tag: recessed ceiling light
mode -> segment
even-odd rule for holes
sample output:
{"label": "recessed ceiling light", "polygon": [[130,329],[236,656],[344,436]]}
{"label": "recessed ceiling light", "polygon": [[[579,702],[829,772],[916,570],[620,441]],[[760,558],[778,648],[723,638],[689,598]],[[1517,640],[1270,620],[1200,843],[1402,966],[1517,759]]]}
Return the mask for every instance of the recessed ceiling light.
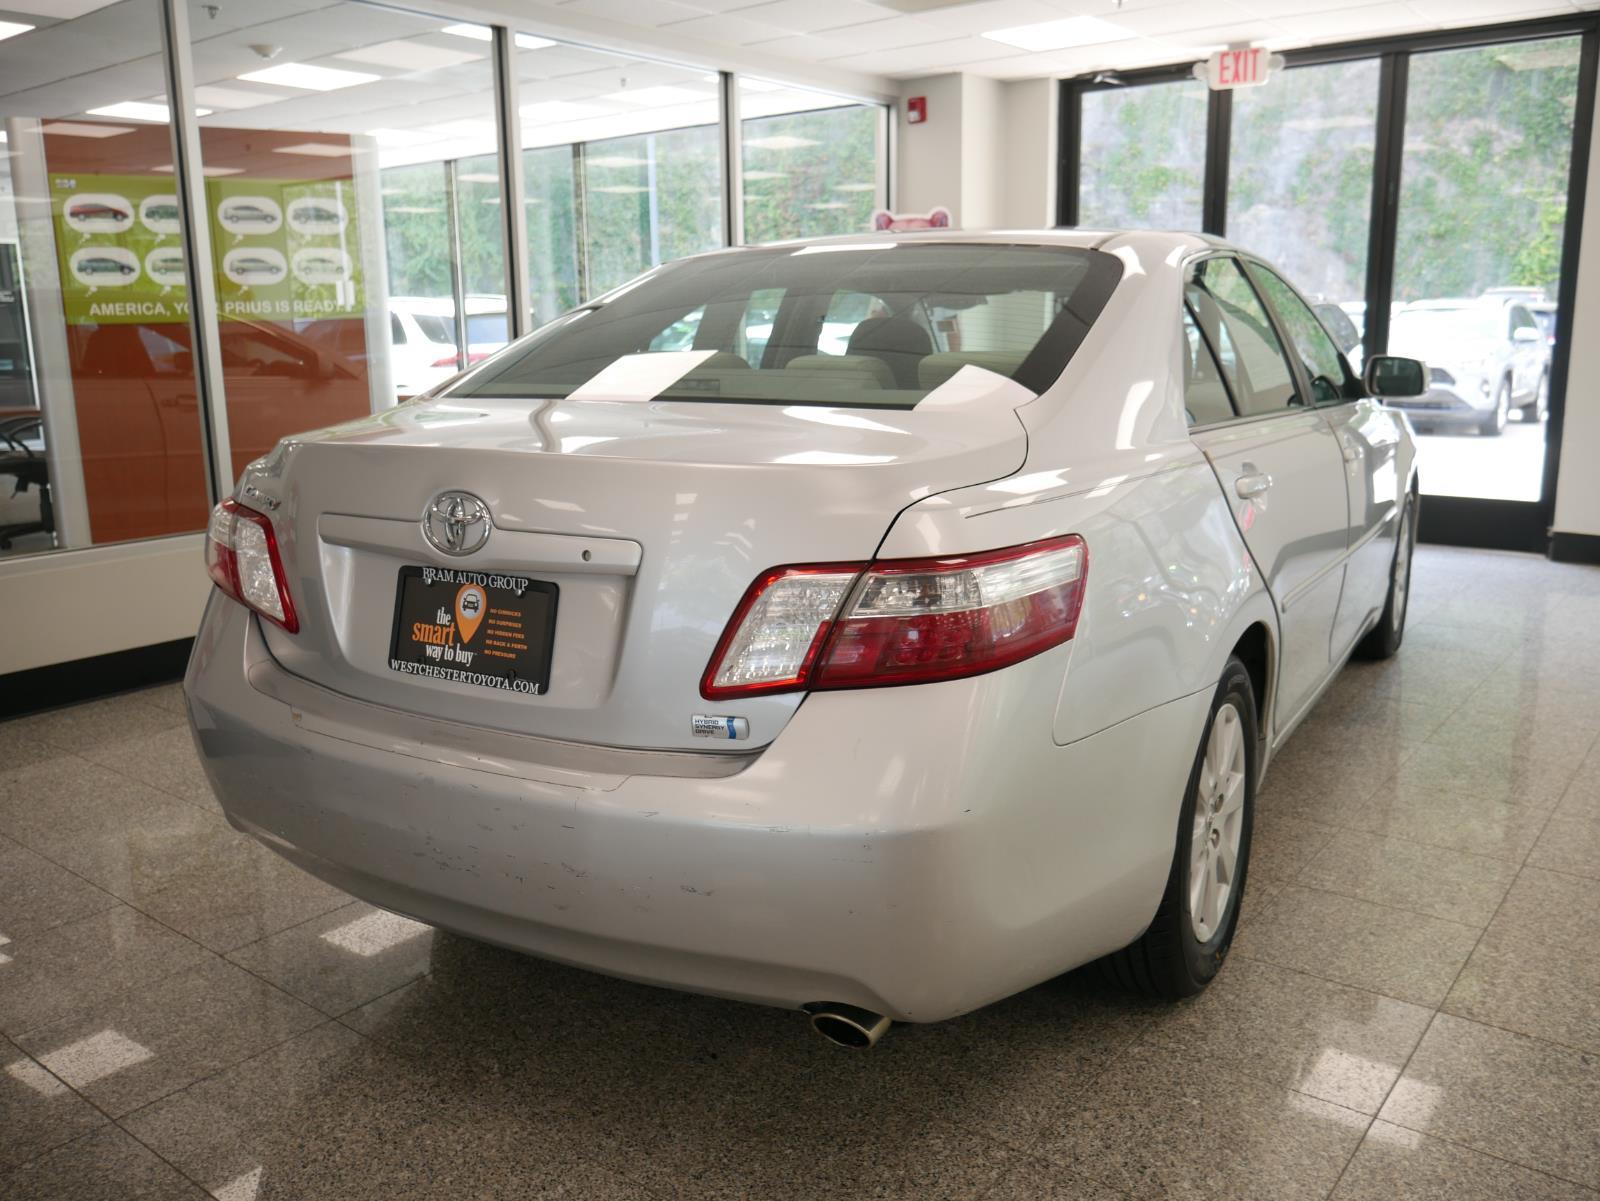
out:
{"label": "recessed ceiling light", "polygon": [[846,208],[848,206],[843,202],[832,201],[828,202],[812,203],[807,205],[808,209],[819,210],[837,210]]}
{"label": "recessed ceiling light", "polygon": [[458,182],[493,184],[498,184],[500,180],[499,175],[491,172],[468,172],[458,174],[457,178]]}
{"label": "recessed ceiling light", "polygon": [[442,28],[440,32],[450,35],[487,42],[492,40],[493,32],[489,26],[470,23],[455,23]]}
{"label": "recessed ceiling light", "polygon": [[835,191],[851,193],[873,192],[877,190],[877,185],[870,183],[849,183],[851,184],[836,185],[834,189]]}
{"label": "recessed ceiling light", "polygon": [[285,63],[242,74],[236,78],[245,81],[277,85],[312,91],[325,92],[380,80],[380,75],[298,63]]}
{"label": "recessed ceiling light", "polygon": [[594,192],[612,194],[640,194],[648,191],[648,187],[632,185],[607,185],[591,187],[587,190]]}
{"label": "recessed ceiling light", "polygon": [[347,144],[308,142],[273,149],[273,153],[321,157],[348,157],[352,152],[352,147]]}
{"label": "recessed ceiling light", "polygon": [[[240,168],[213,166],[205,166],[202,174],[209,177],[233,175],[242,173],[244,169]],[[165,164],[152,167],[153,171],[163,173],[173,173],[173,164]]]}
{"label": "recessed ceiling light", "polygon": [[743,179],[747,181],[753,180],[757,181],[773,179],[782,179],[788,177],[788,173],[768,170],[744,170],[742,174]]}
{"label": "recessed ceiling light", "polygon": [[1110,22],[1091,17],[1079,16],[985,32],[980,36],[1028,51],[1048,51],[1128,40],[1136,36],[1131,32]]}
{"label": "recessed ceiling light", "polygon": [[440,47],[414,41],[401,39],[378,43],[337,53],[333,57],[344,60],[374,64],[401,70],[414,71],[440,69],[483,59],[482,53],[458,49]]}
{"label": "recessed ceiling light", "polygon": [[415,214],[437,214],[443,212],[443,208],[431,206],[396,205],[389,205],[384,207],[387,213]]}
{"label": "recessed ceiling light", "polygon": [[634,156],[615,154],[603,154],[599,155],[585,155],[584,162],[589,165],[611,168],[625,168],[645,165],[645,159]]}
{"label": "recessed ceiling light", "polygon": [[551,39],[523,33],[518,33],[513,36],[516,47],[525,50],[536,50],[556,46],[557,42]]}
{"label": "recessed ceiling light", "polygon": [[5,21],[0,21],[0,41],[16,36],[34,29],[34,25]]}
{"label": "recessed ceiling light", "polygon": [[769,136],[745,139],[744,146],[761,149],[790,150],[819,145],[819,141],[793,135],[773,135]]}
{"label": "recessed ceiling light", "polygon": [[[85,110],[90,115],[166,124],[170,119],[170,111],[165,104],[150,102],[127,101]],[[213,110],[198,107],[194,112],[197,117],[209,116]]]}
{"label": "recessed ceiling light", "polygon": [[78,122],[61,121],[48,124],[43,127],[43,132],[47,134],[95,138],[104,138],[122,135],[134,132],[131,126],[115,126]]}
{"label": "recessed ceiling light", "polygon": [[667,85],[633,89],[626,89],[605,95],[602,99],[617,102],[653,107],[657,107],[704,101],[711,99],[705,93],[698,90]]}

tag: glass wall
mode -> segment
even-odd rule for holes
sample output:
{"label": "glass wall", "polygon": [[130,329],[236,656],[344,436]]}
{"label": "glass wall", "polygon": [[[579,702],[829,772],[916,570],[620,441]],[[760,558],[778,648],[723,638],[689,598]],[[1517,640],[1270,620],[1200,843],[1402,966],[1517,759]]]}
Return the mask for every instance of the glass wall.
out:
{"label": "glass wall", "polygon": [[1306,294],[1341,347],[1359,369],[1364,318],[1379,80],[1378,61],[1366,59],[1289,69],[1263,87],[1240,89],[1233,96],[1227,203],[1228,237],[1278,264]]}
{"label": "glass wall", "polygon": [[870,230],[874,212],[887,206],[885,109],[838,96],[743,76],[739,81],[745,241],[752,243]]}
{"label": "glass wall", "polygon": [[1420,439],[1419,470],[1424,490],[1436,494],[1530,501],[1540,499],[1544,473],[1545,437],[1581,41],[1570,37],[1420,54],[1411,58],[1388,349],[1424,359],[1430,367],[1430,392],[1407,406]]}
{"label": "glass wall", "polygon": [[1209,89],[1201,82],[1189,80],[1088,91],[1082,94],[1078,224],[1088,227],[1179,229],[1201,228]]}
{"label": "glass wall", "polygon": [[[722,246],[729,211],[751,214],[751,239],[868,230],[887,178],[884,107],[765,80],[747,81],[743,149],[754,192],[748,201],[722,172],[722,78],[718,73],[360,0],[264,0],[250,5],[191,0],[117,0],[71,20],[17,17],[0,40],[0,557],[197,531],[244,465],[287,435],[370,413],[431,388],[528,330],[664,261]],[[180,179],[166,91],[175,64],[192,90],[195,179]],[[498,112],[514,104],[522,136],[518,161],[503,164]],[[187,16],[187,45],[163,45],[164,4]],[[507,303],[512,270],[526,261],[526,313]],[[191,200],[210,248],[204,255],[184,233]],[[191,313],[190,270],[200,272],[205,312]],[[498,39],[510,39],[509,71],[501,72]],[[226,421],[207,422],[204,404],[219,405]]]}
{"label": "glass wall", "polygon": [[0,555],[73,548],[203,529],[210,502],[185,277],[185,232],[175,183],[157,0],[122,0],[73,21],[42,25],[0,41]]}

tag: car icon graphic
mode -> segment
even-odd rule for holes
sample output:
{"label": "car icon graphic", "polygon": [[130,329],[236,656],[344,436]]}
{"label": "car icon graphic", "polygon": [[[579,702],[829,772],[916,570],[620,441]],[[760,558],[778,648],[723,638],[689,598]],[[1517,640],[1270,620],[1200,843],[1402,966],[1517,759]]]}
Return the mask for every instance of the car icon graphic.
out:
{"label": "car icon graphic", "polygon": [[236,204],[221,213],[222,220],[231,224],[250,223],[274,223],[277,219],[274,214],[254,204]]}
{"label": "car icon graphic", "polygon": [[176,204],[166,203],[148,205],[144,211],[145,221],[178,221],[180,214]]}
{"label": "car icon graphic", "polygon": [[299,205],[294,211],[294,219],[304,225],[342,225],[343,217],[339,211],[315,203]]}
{"label": "car icon graphic", "polygon": [[151,275],[170,275],[181,274],[185,268],[182,258],[178,256],[164,256],[148,263],[148,269]]}
{"label": "car icon graphic", "polygon": [[107,256],[91,256],[80,260],[77,264],[78,274],[85,275],[117,274],[132,275],[137,268],[125,261]]}
{"label": "car icon graphic", "polygon": [[79,221],[102,220],[121,222],[130,219],[131,214],[112,205],[94,202],[71,205],[67,211],[67,217]]}
{"label": "car icon graphic", "polygon": [[302,260],[300,266],[303,271],[321,273],[342,275],[344,271],[344,264],[338,260],[327,256],[312,256]]}
{"label": "car icon graphic", "polygon": [[232,260],[231,269],[236,276],[250,276],[259,275],[274,277],[283,274],[283,267],[277,263],[258,256],[247,256]]}

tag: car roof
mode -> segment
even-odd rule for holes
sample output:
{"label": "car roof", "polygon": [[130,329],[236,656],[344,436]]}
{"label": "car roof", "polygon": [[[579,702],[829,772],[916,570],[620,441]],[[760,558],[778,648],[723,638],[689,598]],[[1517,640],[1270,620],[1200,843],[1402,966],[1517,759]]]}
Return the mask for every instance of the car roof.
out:
{"label": "car roof", "polygon": [[1056,246],[1089,249],[1110,249],[1122,246],[1164,254],[1173,250],[1238,249],[1227,242],[1209,235],[1190,231],[1126,230],[1111,228],[1001,229],[952,229],[876,232],[817,238],[794,239],[761,244],[757,246],[725,248],[708,252],[712,254],[733,254],[770,249],[883,244],[976,244]]}

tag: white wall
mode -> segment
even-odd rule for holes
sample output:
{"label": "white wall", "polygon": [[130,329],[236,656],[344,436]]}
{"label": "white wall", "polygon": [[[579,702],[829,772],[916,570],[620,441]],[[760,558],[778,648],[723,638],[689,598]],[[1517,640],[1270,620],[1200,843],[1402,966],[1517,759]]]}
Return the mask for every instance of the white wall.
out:
{"label": "white wall", "polygon": [[195,633],[211,584],[203,565],[203,536],[185,535],[178,537],[0,560],[0,639],[0,675],[190,637]]}
{"label": "white wall", "polygon": [[[950,209],[957,228],[1047,228],[1054,223],[1054,181],[1056,108],[1054,80],[1044,79],[1006,82],[955,73],[905,81],[900,90],[897,212],[921,213],[939,205]],[[926,96],[929,118],[917,126],[905,123],[905,99]]]}
{"label": "white wall", "polygon": [[1572,327],[1575,332],[1570,351],[1560,469],[1553,526],[1555,531],[1600,536],[1600,437],[1600,340],[1592,335],[1600,326],[1600,119],[1596,120],[1591,143],[1579,268]]}

